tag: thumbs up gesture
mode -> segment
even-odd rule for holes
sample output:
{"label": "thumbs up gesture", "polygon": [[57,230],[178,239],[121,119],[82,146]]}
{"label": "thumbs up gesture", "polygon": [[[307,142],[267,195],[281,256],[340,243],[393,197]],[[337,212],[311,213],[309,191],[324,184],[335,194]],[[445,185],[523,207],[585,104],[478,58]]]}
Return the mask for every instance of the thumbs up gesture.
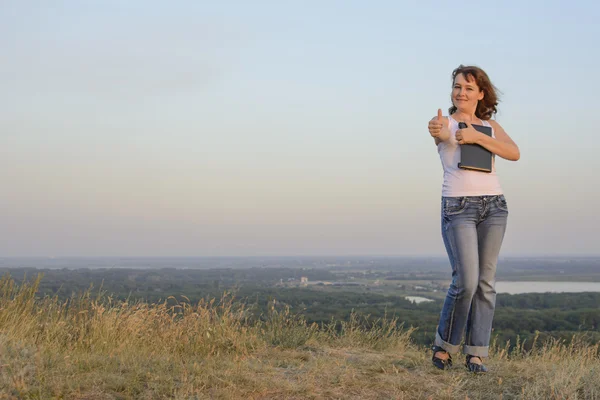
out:
{"label": "thumbs up gesture", "polygon": [[451,135],[448,126],[448,122],[446,118],[442,116],[442,110],[438,109],[437,117],[433,117],[429,122],[428,128],[429,132],[432,137],[437,138],[441,141],[445,141],[449,139]]}

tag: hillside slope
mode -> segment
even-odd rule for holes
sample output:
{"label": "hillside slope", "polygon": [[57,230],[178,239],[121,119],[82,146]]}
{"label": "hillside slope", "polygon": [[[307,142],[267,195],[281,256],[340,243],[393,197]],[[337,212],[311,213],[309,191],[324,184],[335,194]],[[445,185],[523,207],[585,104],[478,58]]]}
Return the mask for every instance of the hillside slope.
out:
{"label": "hillside slope", "polygon": [[35,294],[39,280],[19,287],[7,276],[0,281],[0,393],[2,398],[135,399],[202,399],[209,398],[238,399],[522,399],[600,399],[600,363],[598,345],[586,347],[584,338],[576,338],[569,344],[560,342],[536,343],[532,351],[526,353],[519,344],[509,352],[507,344],[493,345],[491,356],[487,363],[492,372],[482,375],[471,375],[464,367],[464,357],[455,355],[455,365],[450,371],[440,371],[431,366],[429,349],[413,345],[409,339],[410,329],[401,329],[395,320],[382,320],[368,327],[356,315],[346,322],[333,322],[324,326],[310,326],[274,303],[269,314],[257,319],[247,310],[226,298],[207,303],[192,304],[172,298],[158,304],[117,302],[101,294],[94,296],[88,292],[62,303],[55,298],[37,298]]}

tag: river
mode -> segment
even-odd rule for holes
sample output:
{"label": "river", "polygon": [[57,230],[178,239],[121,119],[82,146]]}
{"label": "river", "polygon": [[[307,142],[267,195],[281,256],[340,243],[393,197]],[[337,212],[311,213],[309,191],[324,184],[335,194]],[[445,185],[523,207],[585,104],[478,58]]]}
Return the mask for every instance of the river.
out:
{"label": "river", "polygon": [[525,293],[541,293],[552,292],[556,293],[561,292],[600,292],[600,282],[569,282],[519,281],[496,281],[496,292],[499,293],[518,294]]}

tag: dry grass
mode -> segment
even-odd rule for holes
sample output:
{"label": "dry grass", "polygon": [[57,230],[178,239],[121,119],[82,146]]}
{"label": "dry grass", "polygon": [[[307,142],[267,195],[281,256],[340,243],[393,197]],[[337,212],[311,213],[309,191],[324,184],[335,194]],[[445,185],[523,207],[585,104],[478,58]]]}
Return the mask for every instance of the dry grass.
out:
{"label": "dry grass", "polygon": [[428,350],[411,344],[409,339],[411,330],[398,328],[397,320],[379,320],[369,328],[355,315],[347,322],[332,322],[326,326],[309,325],[300,317],[273,306],[265,319],[251,321],[249,311],[227,298],[193,305],[171,298],[162,303],[118,302],[101,294],[95,297],[89,292],[62,302],[55,298],[35,298],[39,280],[17,287],[8,276],[0,280],[0,397],[20,399],[165,399],[431,399],[600,399],[600,364],[598,346],[587,346],[576,338],[571,343],[553,342],[538,344],[529,352],[520,343],[510,352],[508,347],[493,346],[488,364],[492,372],[481,376],[470,375],[462,365],[463,357],[456,357],[456,366],[449,371],[438,371],[430,365]]}

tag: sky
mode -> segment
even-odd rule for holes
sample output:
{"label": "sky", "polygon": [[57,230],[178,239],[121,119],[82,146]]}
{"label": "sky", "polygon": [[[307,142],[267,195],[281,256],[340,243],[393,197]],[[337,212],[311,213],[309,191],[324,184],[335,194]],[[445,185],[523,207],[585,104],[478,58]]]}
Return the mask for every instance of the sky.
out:
{"label": "sky", "polygon": [[600,255],[599,141],[598,137],[600,5],[593,1],[417,2],[395,1],[251,1],[57,1],[6,1],[0,2],[0,184],[0,256],[87,256],[446,255],[440,229],[442,166],[426,124],[441,107],[446,115],[450,105],[451,73],[459,64],[474,64],[484,69],[501,92],[497,120],[520,147],[520,161],[496,160],[496,167],[509,207],[509,220],[501,255]]}

